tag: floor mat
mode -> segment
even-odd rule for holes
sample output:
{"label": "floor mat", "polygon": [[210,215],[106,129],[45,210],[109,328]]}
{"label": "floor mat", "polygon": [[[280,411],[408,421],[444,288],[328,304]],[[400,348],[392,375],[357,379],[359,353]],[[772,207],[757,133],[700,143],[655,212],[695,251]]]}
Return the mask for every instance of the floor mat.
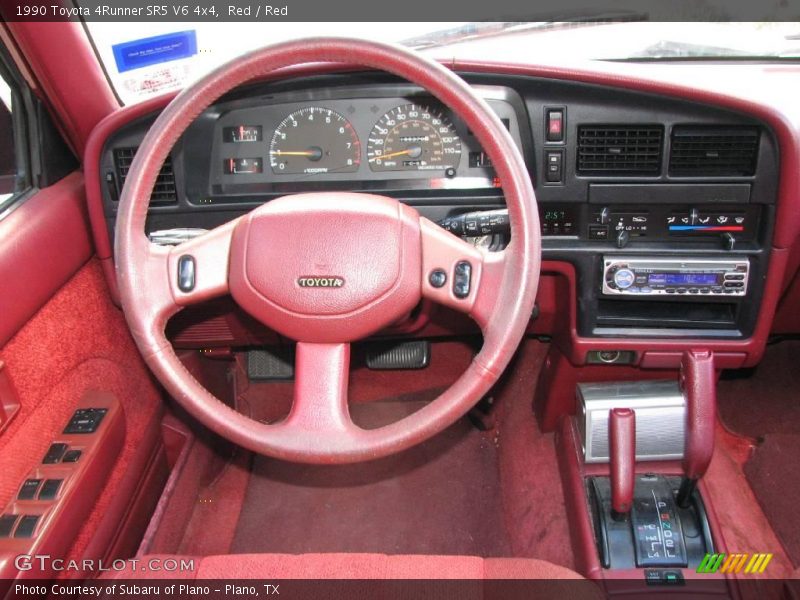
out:
{"label": "floor mat", "polygon": [[727,427],[739,434],[755,438],[772,433],[794,433],[800,430],[800,371],[797,367],[797,357],[800,353],[800,341],[785,341],[769,346],[762,361],[755,370],[752,376],[745,378],[724,378],[718,384],[718,400],[720,416]]}
{"label": "floor mat", "polygon": [[777,434],[767,434],[763,443],[758,446],[752,458],[745,466],[744,470],[748,480],[775,532],[779,537],[795,565],[800,564],[800,514],[797,510],[797,498],[800,493],[800,463],[797,459],[800,454],[800,434]]}
{"label": "floor mat", "polygon": [[[392,554],[474,555],[487,557],[510,556],[510,547],[504,526],[496,450],[491,434],[479,432],[464,418],[441,434],[400,454],[365,463],[341,466],[315,466],[294,464],[257,456],[232,547],[233,553],[258,552],[306,553],[313,552],[374,552]],[[417,393],[412,401],[377,402],[350,406],[354,421],[366,428],[392,422],[422,406]]]}

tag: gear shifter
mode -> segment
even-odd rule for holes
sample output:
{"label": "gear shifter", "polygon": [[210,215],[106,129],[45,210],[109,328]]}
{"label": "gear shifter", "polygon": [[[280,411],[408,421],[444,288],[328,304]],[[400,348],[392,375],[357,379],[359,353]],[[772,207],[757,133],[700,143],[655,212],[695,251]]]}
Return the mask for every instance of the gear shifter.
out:
{"label": "gear shifter", "polygon": [[635,413],[631,408],[615,408],[609,411],[609,426],[610,476],[612,499],[612,517],[616,520],[621,520],[627,517],[633,502],[636,453],[636,436]]}
{"label": "gear shifter", "polygon": [[681,383],[686,401],[686,420],[684,456],[682,465],[684,473],[677,498],[678,505],[682,508],[688,508],[697,482],[705,473],[710,463],[713,453],[716,416],[716,378],[714,366],[713,353],[707,350],[689,350],[683,355],[681,374]]}

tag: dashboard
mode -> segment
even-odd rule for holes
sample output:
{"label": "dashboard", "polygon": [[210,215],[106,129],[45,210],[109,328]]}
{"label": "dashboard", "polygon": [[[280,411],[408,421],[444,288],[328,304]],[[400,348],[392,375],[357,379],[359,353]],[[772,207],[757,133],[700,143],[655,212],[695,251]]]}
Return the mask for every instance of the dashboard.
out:
{"label": "dashboard", "polygon": [[[692,101],[586,83],[509,75],[463,73],[507,128],[526,160],[534,184],[541,215],[544,259],[566,283],[574,303],[576,335],[589,339],[746,339],[755,333],[769,263],[778,191],[779,146],[768,124],[745,114]],[[214,228],[279,195],[320,190],[366,191],[390,195],[415,206],[424,215],[477,244],[500,249],[509,239],[482,224],[504,207],[502,192],[497,186],[490,158],[458,117],[420,89],[383,74],[349,73],[251,85],[221,99],[197,118],[174,148],[154,190],[147,224],[148,234]],[[156,112],[122,125],[106,137],[100,157],[104,217],[113,236],[116,206],[132,158]]]}

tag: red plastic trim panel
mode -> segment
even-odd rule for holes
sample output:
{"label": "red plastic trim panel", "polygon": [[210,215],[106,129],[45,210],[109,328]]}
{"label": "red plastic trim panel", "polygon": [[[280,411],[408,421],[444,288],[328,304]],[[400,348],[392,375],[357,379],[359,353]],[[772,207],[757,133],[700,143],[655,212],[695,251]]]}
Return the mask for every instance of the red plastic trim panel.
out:
{"label": "red plastic trim panel", "polygon": [[91,257],[92,249],[83,190],[83,178],[79,172],[74,174],[24,200],[0,221],[0,281],[2,285],[0,296],[0,348],[4,345]]}

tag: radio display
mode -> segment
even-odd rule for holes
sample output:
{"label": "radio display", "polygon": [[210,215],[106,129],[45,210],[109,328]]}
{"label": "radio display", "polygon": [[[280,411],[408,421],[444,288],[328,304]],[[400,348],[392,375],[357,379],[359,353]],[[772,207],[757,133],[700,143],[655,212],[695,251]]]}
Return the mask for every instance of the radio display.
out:
{"label": "radio display", "polygon": [[718,273],[655,273],[649,275],[648,281],[650,285],[715,285],[718,281]]}

